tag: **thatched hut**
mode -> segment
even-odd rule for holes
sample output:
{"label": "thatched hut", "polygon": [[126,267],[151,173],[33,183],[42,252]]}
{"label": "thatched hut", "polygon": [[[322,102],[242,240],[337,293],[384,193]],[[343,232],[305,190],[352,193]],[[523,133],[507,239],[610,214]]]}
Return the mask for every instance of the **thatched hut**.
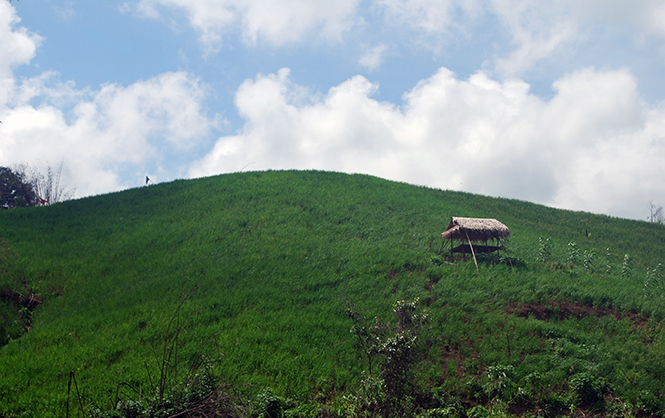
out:
{"label": "thatched hut", "polygon": [[[451,244],[450,253],[461,253],[465,256],[468,253],[473,254],[474,258],[476,253],[489,253],[497,251],[501,248],[498,244],[499,239],[507,237],[512,233],[507,226],[495,219],[452,217],[446,231],[442,233],[443,240],[450,240]],[[454,240],[461,241],[460,245],[453,247]],[[490,240],[494,240],[497,245],[487,245]],[[472,242],[482,242],[482,244],[473,245]]]}

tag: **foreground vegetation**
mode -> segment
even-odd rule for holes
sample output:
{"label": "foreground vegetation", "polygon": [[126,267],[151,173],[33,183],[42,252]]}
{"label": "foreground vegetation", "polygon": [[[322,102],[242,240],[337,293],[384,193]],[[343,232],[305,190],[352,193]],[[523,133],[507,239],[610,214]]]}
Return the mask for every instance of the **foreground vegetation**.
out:
{"label": "foreground vegetation", "polygon": [[[159,185],[41,207],[0,212],[0,315],[0,413],[9,416],[141,416],[166,416],[215,404],[231,416],[550,416],[586,414],[625,416],[659,416],[664,408],[665,340],[661,332],[665,295],[660,268],[665,248],[665,229],[660,225],[548,208],[524,202],[412,186],[367,176],[320,172],[261,172],[235,174]],[[508,225],[514,234],[505,243],[509,255],[474,263],[452,263],[440,254],[442,233],[451,216],[493,217]]]}

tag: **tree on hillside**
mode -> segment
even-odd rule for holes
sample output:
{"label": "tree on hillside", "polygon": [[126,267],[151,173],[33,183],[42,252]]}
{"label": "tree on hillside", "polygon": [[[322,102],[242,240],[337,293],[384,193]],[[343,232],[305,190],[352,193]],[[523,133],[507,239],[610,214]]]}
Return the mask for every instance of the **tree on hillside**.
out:
{"label": "tree on hillside", "polygon": [[40,199],[41,204],[48,205],[71,199],[75,196],[75,188],[69,188],[61,183],[61,178],[64,162],[62,161],[58,168],[54,169],[47,162],[45,173],[43,173],[34,164],[31,168],[24,164],[20,165],[18,170],[26,174]]}
{"label": "tree on hillside", "polygon": [[5,209],[12,209],[18,207],[27,207],[39,204],[39,198],[32,183],[29,180],[26,174],[22,172],[18,172],[6,167],[0,167],[0,208]]}
{"label": "tree on hillside", "polygon": [[75,193],[75,189],[64,186],[61,182],[63,163],[55,170],[48,163],[44,174],[35,166],[30,167],[26,164],[19,164],[12,168],[0,167],[0,208],[5,209],[43,205],[48,205],[73,198]]}
{"label": "tree on hillside", "polygon": [[648,205],[650,212],[649,221],[655,223],[663,223],[663,208],[662,206],[658,206],[653,203],[653,201],[650,201]]}

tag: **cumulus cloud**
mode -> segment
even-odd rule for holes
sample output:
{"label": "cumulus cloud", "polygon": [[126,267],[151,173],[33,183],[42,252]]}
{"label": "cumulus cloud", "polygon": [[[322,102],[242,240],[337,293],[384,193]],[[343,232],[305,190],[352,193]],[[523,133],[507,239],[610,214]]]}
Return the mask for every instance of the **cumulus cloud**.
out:
{"label": "cumulus cloud", "polygon": [[[530,94],[528,85],[520,81],[497,81],[481,72],[461,81],[449,70],[442,68],[404,94],[402,106],[374,99],[378,86],[358,75],[331,89],[323,96],[312,93],[308,100],[301,100],[302,88],[290,81],[288,69],[245,81],[237,92],[236,104],[245,121],[244,128],[235,135],[221,137],[208,155],[191,167],[190,175],[195,177],[239,170],[254,161],[253,169],[320,169],[374,174],[385,178],[449,189],[460,189],[489,195],[513,197],[561,207],[636,217],[642,212],[644,204],[665,189],[665,177],[659,164],[665,157],[665,109],[646,105],[638,94],[635,80],[628,70],[600,71],[588,68],[567,75],[554,82],[555,96],[547,101]],[[299,99],[292,100],[297,90]]]}
{"label": "cumulus cloud", "polygon": [[273,46],[278,46],[299,41],[304,37],[315,33],[326,39],[339,39],[345,31],[349,30],[355,22],[355,12],[359,0],[343,0],[331,2],[323,2],[316,0],[203,0],[141,0],[136,7],[137,11],[146,17],[159,18],[167,10],[173,10],[185,13],[189,22],[200,34],[200,39],[207,49],[214,51],[218,49],[224,40],[224,36],[233,30],[239,30],[243,39],[254,46],[259,40]]}
{"label": "cumulus cloud", "polygon": [[[0,103],[0,112],[3,121],[0,130],[3,140],[0,146],[0,165],[30,162],[41,165],[44,160],[56,163],[64,159],[69,183],[75,184],[79,195],[87,195],[116,190],[138,184],[134,182],[127,184],[122,175],[125,170],[134,171],[137,180],[148,167],[158,170],[166,155],[184,152],[208,133],[215,123],[203,114],[201,103],[205,96],[200,81],[185,73],[176,72],[162,74],[149,80],[139,81],[127,87],[109,83],[96,91],[77,91],[72,84],[49,83],[49,76],[27,80],[8,93],[9,103]],[[168,167],[171,173],[177,172],[177,167]],[[36,100],[41,104],[32,106],[32,100]],[[66,107],[66,103],[76,103]]]}
{"label": "cumulus cloud", "polygon": [[7,83],[12,76],[12,68],[20,65],[27,64],[34,57],[36,49],[41,41],[41,37],[28,31],[24,28],[14,28],[20,21],[13,7],[7,2],[3,1],[0,5],[0,58],[0,82]]}
{"label": "cumulus cloud", "polygon": [[[405,25],[428,36],[445,36],[447,28],[490,17],[498,20],[513,42],[488,68],[463,79],[443,67],[404,93],[401,104],[376,100],[379,86],[358,75],[320,94],[291,81],[288,68],[244,81],[235,94],[235,105],[243,123],[235,133],[220,137],[202,159],[200,151],[217,122],[204,111],[206,85],[187,72],[168,72],[127,85],[109,84],[96,88],[77,88],[73,82],[59,82],[57,73],[46,71],[35,77],[19,80],[12,74],[15,67],[31,62],[41,38],[20,27],[12,5],[0,4],[0,165],[48,160],[56,165],[64,157],[68,180],[83,196],[136,185],[128,179],[156,169],[169,179],[186,173],[193,177],[243,170],[250,163],[252,169],[317,169],[367,173],[398,181],[523,199],[561,207],[640,218],[646,201],[664,199],[665,176],[660,166],[665,157],[665,105],[646,103],[638,92],[638,84],[630,69],[576,69],[555,78],[552,98],[544,99],[533,94],[519,75],[546,57],[551,57],[579,41],[579,35],[615,21],[642,37],[664,36],[661,5],[652,0],[638,0],[630,11],[620,2],[609,2],[598,15],[591,12],[600,1],[544,3],[519,0],[478,0],[474,2],[414,0],[377,0],[373,9],[396,25]],[[263,41],[277,47],[312,34],[337,38],[359,19],[356,0],[321,4],[306,0],[291,8],[266,0],[223,1],[143,0],[136,6],[123,6],[155,18],[166,18],[168,9],[184,12],[207,46],[218,48],[229,31],[239,30],[250,45]],[[376,42],[357,63],[371,70],[380,66],[388,47]]]}
{"label": "cumulus cloud", "polygon": [[[17,80],[12,71],[15,67],[30,63],[42,38],[17,25],[19,20],[9,2],[0,2],[0,116],[0,165],[7,166],[24,163],[42,166],[46,163],[56,166],[64,159],[63,180],[71,186],[75,185],[79,196],[112,191],[138,184],[123,175],[129,173],[139,181],[147,169],[160,171],[170,156],[184,154],[206,137],[216,125],[216,120],[207,117],[202,104],[205,99],[205,87],[200,80],[185,72],[169,72],[125,86],[114,84],[103,85],[97,90],[89,88],[77,89],[73,82],[59,82],[57,72],[46,71],[35,77]],[[177,174],[178,167],[168,167],[169,178]]]}

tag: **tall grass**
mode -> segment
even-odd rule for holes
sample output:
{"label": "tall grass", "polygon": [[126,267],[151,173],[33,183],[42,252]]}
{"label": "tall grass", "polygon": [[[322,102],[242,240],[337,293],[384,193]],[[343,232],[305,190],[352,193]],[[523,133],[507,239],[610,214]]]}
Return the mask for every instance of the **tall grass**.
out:
{"label": "tall grass", "polygon": [[[180,312],[179,356],[184,368],[206,355],[214,357],[215,371],[253,396],[267,388],[296,400],[331,399],[357,387],[364,366],[344,311],[351,302],[368,315],[390,321],[393,302],[418,298],[432,310],[432,326],[428,336],[428,362],[421,366],[420,384],[427,387],[441,386],[469,398],[463,376],[480,378],[490,365],[514,365],[516,381],[540,370],[551,374],[552,391],[563,391],[571,370],[593,373],[615,383],[618,393],[635,398],[663,378],[660,322],[665,310],[659,297],[644,298],[645,271],[662,263],[665,237],[662,226],[592,214],[559,210],[519,201],[417,187],[367,176],[310,171],[281,171],[231,174],[189,181],[179,181],[42,207],[0,212],[0,232],[13,256],[0,276],[0,288],[34,292],[45,302],[32,314],[31,331],[20,337],[14,332],[0,352],[0,414],[40,412],[41,416],[62,416],[67,400],[67,383],[73,370],[86,404],[112,408],[113,393],[119,382],[143,391],[152,390],[173,311]],[[511,257],[525,261],[522,267],[481,263],[479,274],[472,264],[438,265],[430,261],[440,248],[440,235],[452,216],[492,217],[503,221],[514,232],[507,245]],[[586,306],[642,313],[653,318],[638,327],[626,319],[615,323],[601,316],[546,321],[509,314],[507,307],[517,304],[550,304],[563,300]],[[596,251],[592,267],[566,265],[567,244],[574,241],[581,252]],[[551,243],[550,261],[536,261],[541,236]],[[623,254],[631,254],[632,274],[620,275]]]}

